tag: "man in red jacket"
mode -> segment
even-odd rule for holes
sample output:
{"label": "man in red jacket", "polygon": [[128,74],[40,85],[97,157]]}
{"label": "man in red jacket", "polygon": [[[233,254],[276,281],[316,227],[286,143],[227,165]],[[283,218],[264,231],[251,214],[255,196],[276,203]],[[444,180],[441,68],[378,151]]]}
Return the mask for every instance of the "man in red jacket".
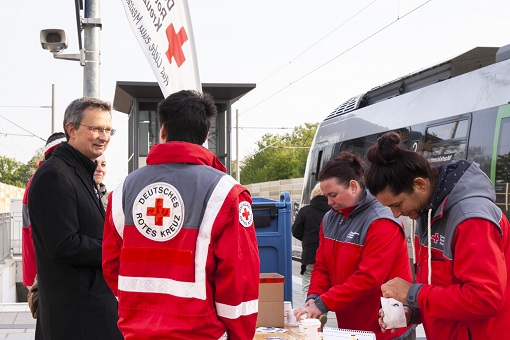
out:
{"label": "man in red jacket", "polygon": [[249,191],[225,173],[225,168],[213,153],[202,146],[206,140],[211,123],[218,112],[211,96],[193,91],[181,91],[171,95],[158,105],[158,118],[161,123],[160,138],[162,144],[154,145],[147,156],[147,166],[133,172],[110,194],[103,238],[103,268],[106,281],[119,300],[119,326],[125,339],[190,339],[215,340],[226,337],[231,340],[252,340],[255,332],[258,304],[258,289],[260,264]]}

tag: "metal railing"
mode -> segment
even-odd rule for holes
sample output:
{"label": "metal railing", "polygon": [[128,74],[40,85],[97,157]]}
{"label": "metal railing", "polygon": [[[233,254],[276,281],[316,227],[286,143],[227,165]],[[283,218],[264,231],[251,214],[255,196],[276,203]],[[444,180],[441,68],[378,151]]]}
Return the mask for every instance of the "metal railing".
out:
{"label": "metal railing", "polygon": [[11,237],[10,233],[11,227],[11,218],[10,213],[0,213],[0,263],[5,263],[5,259],[11,256]]}

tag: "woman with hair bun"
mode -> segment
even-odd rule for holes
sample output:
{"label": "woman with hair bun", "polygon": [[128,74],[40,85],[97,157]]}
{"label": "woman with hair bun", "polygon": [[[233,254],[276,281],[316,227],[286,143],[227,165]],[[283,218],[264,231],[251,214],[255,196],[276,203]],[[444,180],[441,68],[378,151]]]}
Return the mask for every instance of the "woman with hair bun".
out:
{"label": "woman with hair bun", "polygon": [[[416,262],[416,284],[405,278],[397,278],[390,280],[381,286],[382,296],[394,298],[404,303],[409,324],[422,322],[428,339],[499,339],[507,333],[510,320],[510,293],[509,282],[510,254],[509,223],[506,217],[495,204],[495,191],[489,179],[476,164],[463,160],[432,168],[426,158],[420,154],[409,150],[404,146],[398,134],[391,132],[382,136],[368,151],[367,157],[371,164],[366,174],[367,187],[380,202],[391,209],[395,217],[407,216],[413,219],[414,238],[413,249]],[[380,328],[385,332],[386,326],[380,317]]]}
{"label": "woman with hair bun", "polygon": [[320,171],[319,176],[320,187],[331,208],[323,217],[319,234],[320,239],[305,305],[295,311],[296,319],[306,313],[308,317],[315,318],[330,311],[336,312],[338,327],[374,332],[378,339],[414,339],[415,334],[413,326],[400,328],[394,333],[383,333],[379,327],[377,313],[380,306],[381,291],[379,287],[385,282],[395,277],[404,277],[412,279],[405,235],[401,222],[393,217],[390,210],[379,203],[365,187],[364,177],[364,168],[362,159],[350,152],[341,152],[337,157],[327,162]]}

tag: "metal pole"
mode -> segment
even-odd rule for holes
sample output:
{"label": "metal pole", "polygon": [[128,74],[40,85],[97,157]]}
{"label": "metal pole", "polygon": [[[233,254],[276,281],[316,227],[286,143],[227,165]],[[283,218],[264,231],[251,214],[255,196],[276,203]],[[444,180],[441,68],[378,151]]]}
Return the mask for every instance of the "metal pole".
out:
{"label": "metal pole", "polygon": [[52,84],[52,103],[51,108],[52,112],[51,123],[51,133],[53,134],[55,131],[55,84]]}
{"label": "metal pole", "polygon": [[238,118],[239,114],[238,113],[238,109],[236,109],[236,179],[239,183],[240,182],[240,178],[239,161],[239,127]]}
{"label": "metal pole", "polygon": [[100,98],[100,76],[99,72],[100,62],[100,44],[99,35],[101,27],[101,24],[99,16],[99,0],[85,0],[83,25],[84,29],[84,61],[83,92],[84,96]]}

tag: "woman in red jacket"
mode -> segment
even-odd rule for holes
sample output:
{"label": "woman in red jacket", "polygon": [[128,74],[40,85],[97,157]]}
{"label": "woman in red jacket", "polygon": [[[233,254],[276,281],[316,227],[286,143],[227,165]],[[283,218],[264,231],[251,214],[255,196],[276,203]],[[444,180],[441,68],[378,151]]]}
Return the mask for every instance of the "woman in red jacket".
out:
{"label": "woman in red jacket", "polygon": [[[508,286],[510,255],[509,221],[495,203],[495,190],[487,176],[475,164],[462,160],[438,167],[431,167],[427,159],[420,154],[409,150],[402,144],[400,136],[393,132],[384,135],[368,150],[368,160],[372,163],[366,175],[367,186],[381,203],[391,208],[395,217],[408,216],[416,222],[415,242],[416,276],[417,283],[412,284],[410,279],[394,278],[380,287],[384,297],[392,297],[408,305],[406,316],[413,316],[407,322],[422,323],[428,339],[500,339],[508,337],[510,318],[510,290]],[[387,327],[381,320],[381,326],[383,330]]]}
{"label": "woman in red jacket", "polygon": [[395,333],[382,333],[377,320],[381,294],[380,286],[385,282],[395,277],[406,277],[409,281],[412,278],[404,230],[400,221],[392,217],[391,210],[379,203],[365,187],[363,160],[350,152],[341,152],[336,158],[327,162],[321,170],[318,177],[322,191],[327,198],[331,209],[323,218],[320,231],[320,241],[307,298],[304,306],[295,311],[297,320],[304,312],[310,317],[315,318],[329,311],[335,311],[339,327],[374,332],[378,339],[403,339],[414,336],[414,327],[401,328]]}

